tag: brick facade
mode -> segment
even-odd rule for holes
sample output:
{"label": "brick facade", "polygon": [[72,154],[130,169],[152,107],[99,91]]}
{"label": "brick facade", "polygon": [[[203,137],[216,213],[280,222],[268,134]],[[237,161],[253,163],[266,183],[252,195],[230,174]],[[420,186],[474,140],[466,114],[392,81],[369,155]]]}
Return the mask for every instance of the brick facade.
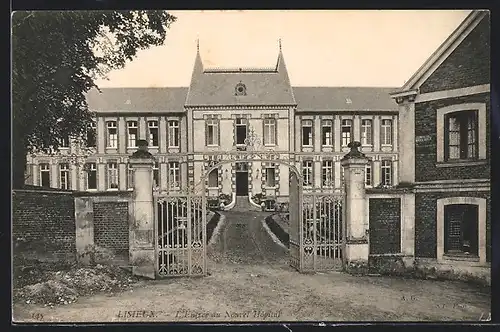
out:
{"label": "brick facade", "polygon": [[370,248],[370,254],[376,254],[401,253],[401,198],[369,198]]}
{"label": "brick facade", "polygon": [[489,192],[483,192],[471,191],[469,192],[461,192],[457,193],[453,192],[431,193],[417,193],[415,200],[415,211],[417,211],[415,218],[415,257],[436,258],[437,254],[436,250],[437,244],[437,240],[436,236],[437,232],[436,226],[437,214],[437,200],[441,198],[454,197],[458,196],[465,197],[477,197],[487,199],[486,216],[486,261],[491,262],[491,209],[490,205],[491,201]]}
{"label": "brick facade", "polygon": [[15,190],[13,194],[12,236],[14,248],[13,249],[14,258],[27,257],[41,259],[62,259],[72,261],[76,259],[75,232],[75,216],[74,199],[71,192],[64,193],[37,190],[33,191]]}
{"label": "brick facade", "polygon": [[94,241],[97,246],[112,250],[117,254],[127,256],[129,249],[129,219],[128,202],[95,202],[93,206],[94,212]]}
{"label": "brick facade", "polygon": [[487,15],[482,21],[462,42],[426,81],[420,88],[420,93],[425,93],[429,92],[459,88],[490,83],[490,23]]}
{"label": "brick facade", "polygon": [[[423,146],[415,145],[415,176],[417,182],[423,181],[448,180],[460,178],[465,179],[490,178],[490,167],[489,163],[485,165],[442,167],[436,167],[436,139],[436,110],[442,107],[456,104],[469,103],[485,103],[487,112],[486,119],[486,128],[489,128],[490,122],[489,109],[490,111],[490,97],[489,93],[445,99],[438,100],[415,104],[415,136],[430,136],[431,140]],[[486,131],[486,155],[489,156],[490,152],[490,130]]]}

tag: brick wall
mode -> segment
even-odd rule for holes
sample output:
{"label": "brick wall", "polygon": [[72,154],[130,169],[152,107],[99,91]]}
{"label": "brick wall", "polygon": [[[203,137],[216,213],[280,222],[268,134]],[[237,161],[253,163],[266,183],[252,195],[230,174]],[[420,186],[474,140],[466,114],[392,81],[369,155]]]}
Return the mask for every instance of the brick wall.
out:
{"label": "brick wall", "polygon": [[94,202],[93,206],[94,214],[94,242],[97,246],[111,250],[119,255],[128,256],[129,246],[129,221],[128,202]]}
{"label": "brick wall", "polygon": [[475,95],[420,103],[415,105],[415,136],[431,136],[430,142],[424,147],[415,146],[415,171],[416,181],[450,180],[459,178],[464,179],[490,178],[490,165],[461,166],[449,167],[436,167],[436,109],[454,104],[465,103],[486,103],[486,108],[487,112],[486,119],[486,128],[488,128],[486,135],[486,155],[490,156],[490,132],[489,128],[490,124],[490,97],[489,93]]}
{"label": "brick wall", "polygon": [[369,217],[370,239],[370,254],[376,254],[401,253],[401,198],[369,198]]}
{"label": "brick wall", "polygon": [[453,89],[490,83],[490,25],[488,15],[482,21],[462,42],[427,80],[420,88],[420,93],[424,93],[442,90]]}
{"label": "brick wall", "polygon": [[486,224],[486,257],[487,261],[491,261],[491,218],[490,197],[489,193],[481,192],[463,192],[455,193],[452,192],[448,193],[417,193],[415,197],[415,257],[437,258],[436,250],[437,242],[436,236],[437,232],[436,225],[437,221],[437,199],[456,196],[467,197],[479,197],[487,199]]}
{"label": "brick wall", "polygon": [[39,190],[26,191],[24,190],[15,190],[13,193],[13,205],[12,228],[13,249],[14,259],[19,258],[25,258],[45,260],[68,260],[72,261],[76,259],[75,232],[75,216],[74,199],[71,192],[63,193],[51,191]]}

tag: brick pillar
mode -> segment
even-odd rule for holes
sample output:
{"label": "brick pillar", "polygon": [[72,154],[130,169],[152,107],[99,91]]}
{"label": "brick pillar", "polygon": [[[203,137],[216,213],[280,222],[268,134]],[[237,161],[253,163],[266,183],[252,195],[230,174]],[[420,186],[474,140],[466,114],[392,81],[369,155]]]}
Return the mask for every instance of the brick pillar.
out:
{"label": "brick pillar", "polygon": [[345,189],[344,224],[346,244],[345,257],[345,262],[349,268],[351,262],[367,263],[369,253],[368,236],[368,220],[365,220],[366,203],[364,179],[365,179],[365,167],[369,160],[357,149],[362,145],[358,142],[354,141],[347,146],[351,149],[342,159],[340,164],[344,167]]}
{"label": "brick pillar", "polygon": [[129,258],[133,274],[154,279],[155,277],[155,264],[154,231],[155,227],[154,222],[152,170],[154,163],[154,157],[149,153],[147,148],[148,142],[144,140],[137,140],[138,150],[131,155],[129,161],[134,172],[133,213],[130,224],[131,241]]}

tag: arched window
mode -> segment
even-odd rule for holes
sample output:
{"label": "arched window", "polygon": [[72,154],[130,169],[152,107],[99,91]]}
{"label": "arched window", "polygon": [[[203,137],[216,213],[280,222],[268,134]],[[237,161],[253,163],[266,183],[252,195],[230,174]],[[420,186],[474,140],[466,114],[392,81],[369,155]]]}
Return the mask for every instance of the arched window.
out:
{"label": "arched window", "polygon": [[218,186],[218,180],[219,182],[218,175],[218,171],[219,170],[215,169],[211,171],[208,176],[208,187],[213,188],[219,187]]}

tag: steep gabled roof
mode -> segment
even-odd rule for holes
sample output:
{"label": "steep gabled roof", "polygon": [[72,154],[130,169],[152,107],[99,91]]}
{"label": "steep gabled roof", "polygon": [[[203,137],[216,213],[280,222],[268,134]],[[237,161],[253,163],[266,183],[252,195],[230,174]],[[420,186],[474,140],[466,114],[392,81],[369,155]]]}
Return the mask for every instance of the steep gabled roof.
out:
{"label": "steep gabled roof", "polygon": [[351,110],[355,111],[368,110],[378,111],[383,110],[397,110],[397,105],[394,100],[388,94],[397,88],[375,87],[294,87],[293,89],[295,98],[298,104],[297,111],[316,111]]}
{"label": "steep gabled roof", "polygon": [[432,74],[476,27],[488,13],[487,11],[479,10],[473,10],[460,24],[446,40],[441,45],[427,60],[410,78],[401,88],[392,93],[393,96],[403,95],[411,91],[416,91]]}
{"label": "steep gabled roof", "polygon": [[[280,50],[277,64],[275,68],[235,68],[231,69],[219,68],[209,69],[203,68],[201,57],[198,50],[196,57],[190,86],[187,95],[186,102],[186,106],[208,106],[231,105],[296,105],[295,101],[281,50]],[[238,84],[243,84],[246,89],[246,95],[237,95],[234,90]]]}
{"label": "steep gabled roof", "polygon": [[87,93],[87,102],[91,110],[97,112],[127,112],[131,113],[136,112],[184,112],[184,103],[186,99],[187,87],[179,87],[157,88],[150,87],[148,88],[102,88],[100,92],[94,88]]}

